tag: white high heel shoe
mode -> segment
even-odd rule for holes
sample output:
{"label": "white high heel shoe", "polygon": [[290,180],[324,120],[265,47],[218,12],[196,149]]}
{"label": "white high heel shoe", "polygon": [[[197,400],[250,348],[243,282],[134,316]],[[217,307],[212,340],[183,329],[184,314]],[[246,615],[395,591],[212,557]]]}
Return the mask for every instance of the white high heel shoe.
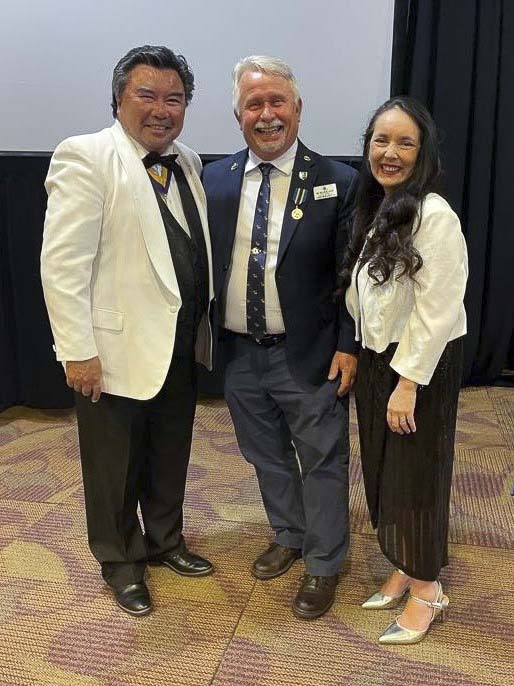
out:
{"label": "white high heel shoe", "polygon": [[425,629],[420,630],[408,629],[400,624],[397,617],[394,621],[379,638],[379,643],[391,645],[405,645],[418,643],[425,637],[431,625],[438,616],[444,621],[445,612],[449,604],[449,600],[447,596],[443,594],[442,586],[438,580],[438,588],[436,597],[434,601],[429,601],[410,595],[409,597],[416,602],[432,609],[432,615]]}
{"label": "white high heel shoe", "polygon": [[[403,592],[396,596],[390,596],[379,591],[371,596],[360,606],[365,609],[384,609],[396,607],[409,589],[408,585]],[[399,569],[395,569],[398,573],[405,576],[405,572]]]}

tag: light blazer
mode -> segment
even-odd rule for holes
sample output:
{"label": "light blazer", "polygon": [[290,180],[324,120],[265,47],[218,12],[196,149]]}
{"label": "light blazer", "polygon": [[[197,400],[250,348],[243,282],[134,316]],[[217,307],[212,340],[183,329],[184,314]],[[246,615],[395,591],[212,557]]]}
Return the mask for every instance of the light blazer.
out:
{"label": "light blazer", "polygon": [[[57,359],[61,361],[84,360],[99,355],[103,370],[103,390],[108,393],[138,399],[148,399],[156,395],[162,386],[171,361],[181,299],[167,238],[157,201],[146,171],[133,145],[117,121],[113,126],[97,133],[68,138],[55,149],[45,185],[49,196],[45,222],[41,266],[43,288],[55,342]],[[209,262],[209,281],[210,301],[213,296],[212,264],[204,193],[199,176],[201,165],[198,155],[182,144],[175,142],[179,160],[196,202],[203,227]],[[210,369],[212,341],[209,319],[206,315],[200,324],[196,349],[196,360]]]}
{"label": "light blazer", "polygon": [[346,304],[355,322],[356,339],[361,341],[361,345],[381,353],[393,342],[399,342],[390,365],[398,374],[422,385],[428,385],[447,343],[466,334],[466,314],[463,302],[468,274],[467,248],[458,217],[444,198],[435,193],[428,193],[418,210],[419,224],[413,233],[413,245],[423,259],[423,265],[413,278],[406,276],[392,278],[384,284],[376,285],[368,274],[366,265],[359,271],[358,288],[356,281],[359,265],[355,265],[350,286],[346,293]]}
{"label": "light blazer", "polygon": [[[341,250],[347,242],[348,223],[353,207],[357,173],[349,166],[322,156],[308,149],[299,141],[280,238],[276,274],[276,282],[286,333],[286,354],[291,373],[299,382],[309,386],[319,386],[327,377],[332,357],[336,351],[355,352],[353,321],[343,305],[337,305],[333,298],[336,285],[336,251]],[[224,159],[205,166],[202,177],[207,197],[213,256],[215,292],[218,302],[223,292],[233,249],[244,172],[248,151],[246,149]],[[295,189],[300,187],[307,191],[306,201],[301,205],[303,218],[296,220],[290,215],[295,207],[293,199]],[[316,200],[314,196],[314,187],[335,183],[336,191],[334,197]]]}

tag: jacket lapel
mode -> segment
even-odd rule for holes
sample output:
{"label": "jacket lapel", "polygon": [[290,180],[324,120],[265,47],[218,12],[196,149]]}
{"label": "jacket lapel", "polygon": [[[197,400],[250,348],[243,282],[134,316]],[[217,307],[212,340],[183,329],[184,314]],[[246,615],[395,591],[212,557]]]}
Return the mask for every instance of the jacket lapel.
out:
{"label": "jacket lapel", "polygon": [[149,181],[147,172],[134,147],[126,135],[121,125],[117,121],[111,129],[116,149],[129,180],[130,187],[132,192],[140,226],[142,232],[149,257],[164,286],[180,301],[180,293],[163,224],[161,215],[152,185]]}
{"label": "jacket lapel", "polygon": [[209,289],[210,299],[212,299],[213,295],[212,255],[207,213],[207,203],[204,190],[200,178],[190,163],[181,144],[177,141],[174,142],[175,147],[180,153],[179,161],[185,177],[193,195],[199,214],[202,226],[204,238],[206,245],[209,270]]}
{"label": "jacket lapel", "polygon": [[241,197],[241,191],[248,150],[242,150],[229,158],[224,177],[221,181],[224,188],[224,201],[225,209],[224,226],[226,226],[226,236],[224,245],[223,264],[229,264],[231,258],[236,229]]}
{"label": "jacket lapel", "polygon": [[314,154],[310,151],[299,141],[298,147],[292,173],[288,199],[286,205],[280,238],[277,262],[277,268],[279,267],[289,244],[297,228],[302,222],[303,218],[295,219],[292,214],[296,206],[295,201],[295,194],[299,189],[306,191],[306,196],[304,202],[298,206],[304,214],[307,205],[313,200],[313,189],[318,172],[318,166],[314,160]]}

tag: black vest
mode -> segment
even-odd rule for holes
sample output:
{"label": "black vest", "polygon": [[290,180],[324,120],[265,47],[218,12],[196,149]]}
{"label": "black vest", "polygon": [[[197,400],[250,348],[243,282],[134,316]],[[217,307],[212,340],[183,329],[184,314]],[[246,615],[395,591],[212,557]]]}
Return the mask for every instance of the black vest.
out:
{"label": "black vest", "polygon": [[182,305],[178,316],[174,350],[174,356],[183,357],[189,357],[194,354],[194,348],[198,326],[204,314],[207,310],[209,302],[208,260],[204,236],[201,230],[201,223],[198,214],[197,221],[191,221],[186,217],[191,238],[181,227],[158,192],[156,194],[166,233],[182,301]]}

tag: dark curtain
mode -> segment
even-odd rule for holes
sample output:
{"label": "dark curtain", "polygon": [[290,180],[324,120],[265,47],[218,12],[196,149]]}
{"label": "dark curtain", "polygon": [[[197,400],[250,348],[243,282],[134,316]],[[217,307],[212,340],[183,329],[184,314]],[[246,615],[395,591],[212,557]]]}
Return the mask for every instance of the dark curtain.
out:
{"label": "dark curtain", "polygon": [[461,219],[469,251],[470,276],[466,297],[468,320],[468,334],[465,340],[465,381],[472,384],[495,383],[506,368],[514,369],[513,343],[514,305],[514,241],[509,196],[512,192],[512,161],[514,157],[514,2],[510,0],[395,0],[391,95],[409,94],[423,102],[432,113],[440,131],[446,196]]}
{"label": "dark curtain", "polygon": [[41,248],[44,216],[46,205],[46,194],[43,184],[48,169],[49,157],[0,156],[0,410],[19,404],[41,408],[60,408],[71,407],[73,403],[72,393],[65,383],[62,366],[56,362],[52,347],[52,339],[41,287],[39,261]]}

